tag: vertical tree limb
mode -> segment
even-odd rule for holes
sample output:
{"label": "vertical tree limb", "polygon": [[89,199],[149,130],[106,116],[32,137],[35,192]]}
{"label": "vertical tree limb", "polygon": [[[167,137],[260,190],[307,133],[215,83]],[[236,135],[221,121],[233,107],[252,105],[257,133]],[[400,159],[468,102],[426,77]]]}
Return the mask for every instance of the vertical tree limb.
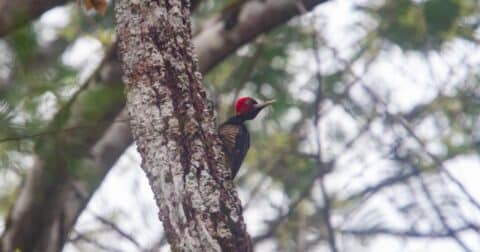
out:
{"label": "vertical tree limb", "polygon": [[[45,192],[49,197],[44,199],[56,199],[48,203],[37,198],[27,197],[21,200],[17,199],[9,214],[7,225],[0,239],[0,251],[8,251],[19,248],[25,251],[56,251],[61,250],[71,229],[94,192],[117,159],[132,142],[128,123],[123,123],[127,115],[126,110],[122,110],[122,114],[113,119],[123,104],[123,100],[110,105],[101,108],[102,112],[98,119],[87,118],[76,116],[68,121],[68,125],[95,125],[95,129],[102,128],[93,132],[89,126],[87,130],[88,137],[82,134],[68,134],[69,138],[75,137],[75,142],[81,142],[82,148],[75,150],[75,156],[84,157],[82,162],[86,166],[80,169],[90,171],[89,179],[78,177],[67,179],[59,173],[52,173],[50,168],[52,164],[40,161],[43,159],[55,159],[56,153],[39,153],[39,164],[35,164],[27,176],[26,183],[22,186],[20,194],[28,196]],[[199,56],[201,70],[207,71],[237,49],[259,34],[267,31],[299,14],[294,1],[267,0],[263,2],[257,2],[255,9],[251,3],[241,9],[239,22],[228,32],[218,29],[224,20],[217,20],[218,24],[214,22],[194,39],[196,52]],[[113,69],[112,73],[107,74],[107,79],[100,80],[101,86],[116,86],[120,83],[116,59],[112,57],[107,64],[107,69]],[[302,0],[309,11],[327,0]],[[83,110],[84,105],[80,98],[72,106],[71,111]],[[51,184],[61,186],[61,190],[56,190],[53,194],[48,191]],[[97,85],[89,84],[89,89],[95,89]],[[45,219],[45,213],[53,217]],[[61,149],[69,149],[67,145]],[[61,137],[67,137],[62,132]],[[44,181],[45,176],[50,179]],[[62,169],[70,169],[66,166]],[[214,28],[215,32],[209,31]]]}
{"label": "vertical tree limb", "polygon": [[132,133],[142,157],[142,166],[148,178],[160,211],[159,216],[162,221],[169,241],[174,251],[252,251],[252,245],[243,220],[241,206],[232,181],[228,179],[230,171],[225,165],[225,160],[220,140],[217,135],[214,114],[208,106],[206,93],[201,83],[201,77],[196,60],[193,55],[190,25],[189,1],[171,0],[149,1],[131,1],[123,0],[117,2],[115,9],[120,53],[125,82],[127,86],[127,107],[129,111]]}

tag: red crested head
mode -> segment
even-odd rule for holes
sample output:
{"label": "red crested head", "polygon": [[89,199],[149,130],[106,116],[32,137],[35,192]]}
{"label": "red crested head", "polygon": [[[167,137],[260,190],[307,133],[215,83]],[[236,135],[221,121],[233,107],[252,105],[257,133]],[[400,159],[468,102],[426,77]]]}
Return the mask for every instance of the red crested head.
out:
{"label": "red crested head", "polygon": [[257,104],[257,101],[254,99],[250,97],[241,97],[236,101],[235,108],[235,114],[240,115],[238,114],[243,114],[247,112],[251,111],[255,109],[255,104]]}

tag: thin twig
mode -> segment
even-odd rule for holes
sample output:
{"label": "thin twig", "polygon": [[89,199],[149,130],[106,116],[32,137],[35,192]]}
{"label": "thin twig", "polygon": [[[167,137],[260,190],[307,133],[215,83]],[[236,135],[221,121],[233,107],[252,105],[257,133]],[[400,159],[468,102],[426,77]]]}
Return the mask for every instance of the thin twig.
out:
{"label": "thin twig", "polygon": [[[374,102],[379,103],[384,106],[384,112],[404,127],[411,137],[413,137],[422,148],[425,153],[440,167],[442,171],[447,171],[440,160],[436,156],[429,152],[422,140],[417,136],[413,130],[408,124],[401,116],[392,114],[393,113],[389,112],[387,104],[371,89],[367,86],[362,83],[363,88]],[[419,178],[422,189],[427,198],[427,200],[442,224],[442,225],[450,234],[452,239],[461,247],[466,251],[471,251],[464,242],[459,239],[455,232],[453,232],[441,210],[435,202],[432,195],[423,178],[420,173],[417,177]],[[457,181],[460,185],[462,184]],[[473,202],[475,202],[472,197]]]}
{"label": "thin twig", "polygon": [[126,239],[136,246],[141,252],[143,249],[137,240],[132,236],[126,232],[121,229],[117,224],[111,221],[104,217],[90,211],[93,216],[99,221],[103,224],[109,227],[122,237]]}
{"label": "thin twig", "polygon": [[460,181],[453,176],[450,172],[444,165],[442,160],[435,155],[429,151],[424,142],[414,131],[410,126],[406,120],[400,115],[389,112],[387,105],[373,90],[366,85],[362,84],[362,86],[364,89],[370,96],[374,101],[383,105],[385,109],[385,113],[399,123],[407,132],[421,147],[423,152],[428,155],[446,176],[458,187],[467,198],[471,204],[475,206],[480,212],[480,205],[466,189]]}
{"label": "thin twig", "polygon": [[[426,232],[413,229],[409,230],[399,230],[387,228],[377,227],[376,228],[366,229],[343,229],[338,231],[347,235],[364,236],[385,235],[402,237],[417,238],[424,238],[428,239],[437,238],[447,238],[451,237],[450,232]],[[458,233],[466,231],[473,229],[472,225],[467,225],[460,227],[450,230],[453,232]]]}
{"label": "thin twig", "polygon": [[101,250],[111,252],[121,252],[123,251],[116,248],[110,247],[101,243],[94,239],[89,237],[88,236],[76,231],[74,231],[74,233],[75,237],[70,240],[70,241],[74,243],[79,240],[82,241],[86,242],[96,247]]}
{"label": "thin twig", "polygon": [[[117,224],[98,214],[92,211],[87,209],[88,212],[99,221],[104,225],[109,227],[119,235],[124,238],[131,242],[133,245],[139,249],[139,251],[143,251],[144,250],[138,241],[132,236],[120,228]],[[74,184],[72,187],[75,193],[75,196],[79,198],[80,200],[85,201],[87,200],[88,196],[84,194],[80,188]]]}
{"label": "thin twig", "polygon": [[125,119],[121,120],[117,120],[108,122],[104,122],[100,121],[95,123],[79,125],[76,125],[59,129],[54,129],[46,130],[41,132],[18,136],[13,136],[7,137],[0,139],[0,144],[5,142],[18,141],[26,140],[38,137],[46,136],[51,135],[57,135],[63,133],[65,133],[77,130],[83,130],[95,128],[96,128],[103,125],[102,124],[125,123],[129,123],[129,119]]}
{"label": "thin twig", "polygon": [[[319,43],[317,35],[317,32],[313,32],[311,37],[312,43],[312,51],[316,64],[316,68],[315,75],[318,83],[316,99],[314,106],[314,125],[317,150],[317,168],[323,172],[318,178],[323,200],[323,208],[322,215],[327,231],[327,237],[331,252],[337,252],[338,250],[335,239],[335,232],[331,220],[331,204],[325,183],[325,174],[327,171],[325,166],[324,168],[324,163],[322,151],[321,130],[321,121],[322,105],[324,101],[323,80],[321,69],[321,61],[319,53]],[[297,6],[301,13],[306,13],[306,9],[302,2],[298,2]],[[315,28],[315,18],[312,13],[311,25]]]}

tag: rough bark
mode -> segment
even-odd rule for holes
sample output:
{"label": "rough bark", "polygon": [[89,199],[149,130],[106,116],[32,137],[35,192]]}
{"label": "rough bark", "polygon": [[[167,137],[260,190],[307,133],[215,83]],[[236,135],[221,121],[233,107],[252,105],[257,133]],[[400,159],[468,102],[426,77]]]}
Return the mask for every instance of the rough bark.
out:
{"label": "rough bark", "polygon": [[[9,223],[0,241],[0,251],[10,251],[1,245],[10,244],[14,247],[18,247],[26,241],[33,246],[33,251],[56,251],[63,246],[69,231],[84,208],[93,193],[100,184],[104,176],[124,151],[132,142],[128,124],[118,123],[125,120],[126,111],[124,111],[111,122],[105,132],[98,131],[88,139],[97,139],[93,146],[84,144],[82,149],[78,150],[78,155],[86,157],[85,163],[92,164],[88,169],[99,177],[90,181],[76,177],[72,179],[66,180],[56,174],[49,174],[50,180],[56,183],[61,183],[65,193],[48,195],[53,198],[60,197],[49,205],[45,202],[35,203],[17,200],[10,213]],[[253,9],[255,15],[247,13],[253,8],[242,8],[240,16],[249,16],[238,21],[235,27],[227,31],[217,28],[222,26],[224,20],[215,18],[209,24],[194,40],[196,52],[199,57],[200,67],[202,74],[209,70],[236,49],[255,37],[259,34],[265,32],[299,14],[294,3],[290,1],[267,0],[258,5],[259,10]],[[35,175],[46,169],[46,163],[35,164],[35,165],[20,193],[28,195],[28,192],[45,191],[46,184],[42,181],[44,177]],[[41,225],[37,221],[43,218],[41,214],[50,209],[56,209],[55,214]],[[303,2],[310,9],[325,1],[319,0]],[[105,68],[114,68],[113,74],[107,75],[111,77],[116,76],[116,63],[107,63]],[[86,125],[92,121],[86,119],[77,118],[78,125]],[[103,108],[105,114],[114,115],[114,106],[108,106],[113,109]],[[119,85],[117,81],[101,80],[105,85]],[[51,250],[46,250],[42,244],[56,244]],[[269,15],[276,18],[276,23],[264,18]],[[82,107],[82,104],[75,104],[71,107]],[[34,236],[39,233],[47,235],[41,236]],[[216,41],[216,45],[212,45],[211,41]],[[96,87],[91,83],[88,87]],[[41,185],[36,188],[32,188],[35,185]],[[216,32],[209,31],[214,28]],[[225,46],[220,48],[219,44]],[[31,228],[22,228],[24,226]]]}
{"label": "rough bark", "polygon": [[135,2],[126,0],[119,0],[115,8],[117,30],[123,73],[123,79],[127,86],[127,104],[132,132],[142,159],[142,167],[149,180],[159,210],[159,216],[173,251],[252,251],[252,245],[243,219],[241,204],[235,191],[233,181],[229,179],[230,171],[226,164],[220,140],[217,134],[213,109],[208,106],[208,99],[202,84],[191,40],[189,1],[169,0]]}

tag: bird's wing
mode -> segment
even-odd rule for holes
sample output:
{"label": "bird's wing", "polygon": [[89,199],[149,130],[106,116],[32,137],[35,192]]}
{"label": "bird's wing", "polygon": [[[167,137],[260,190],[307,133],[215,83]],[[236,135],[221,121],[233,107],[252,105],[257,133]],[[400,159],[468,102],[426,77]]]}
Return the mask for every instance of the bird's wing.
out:
{"label": "bird's wing", "polygon": [[234,179],[245,157],[249,147],[249,134],[244,125],[237,125],[223,124],[219,129],[219,134],[222,140],[227,156],[230,161],[232,170],[232,175]]}
{"label": "bird's wing", "polygon": [[234,149],[236,144],[236,139],[240,132],[240,127],[237,125],[222,125],[219,130],[219,133],[225,146],[229,151]]}

